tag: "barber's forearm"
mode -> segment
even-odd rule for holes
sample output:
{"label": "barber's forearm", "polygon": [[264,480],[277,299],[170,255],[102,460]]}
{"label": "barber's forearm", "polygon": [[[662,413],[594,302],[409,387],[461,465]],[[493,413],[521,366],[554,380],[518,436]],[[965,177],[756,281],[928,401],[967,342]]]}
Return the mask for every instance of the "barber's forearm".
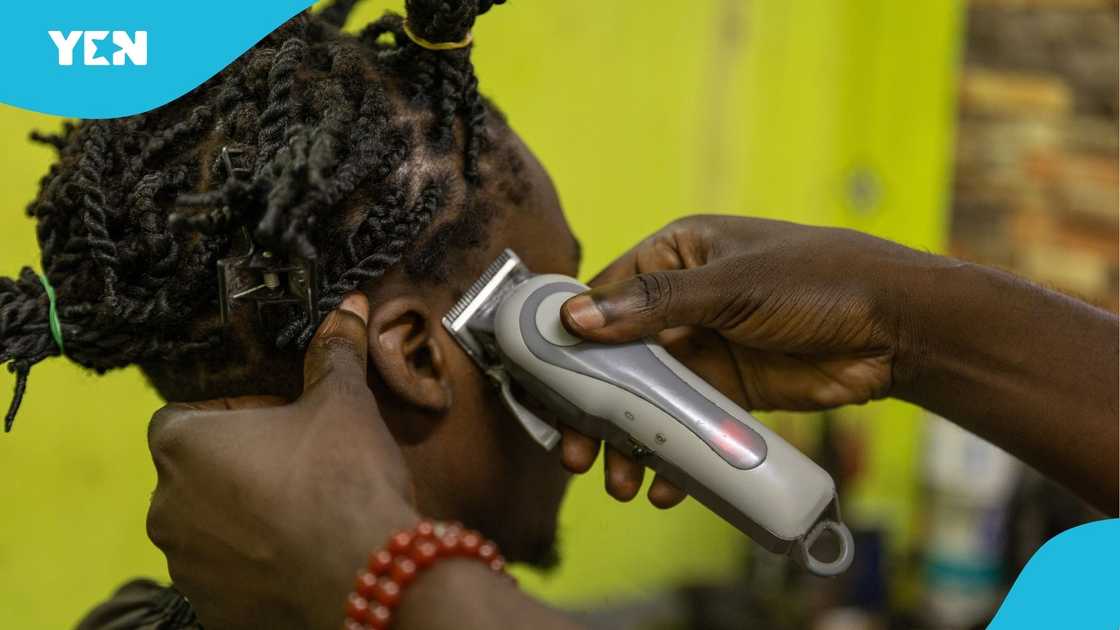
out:
{"label": "barber's forearm", "polygon": [[412,586],[406,590],[393,627],[400,630],[487,630],[515,626],[544,630],[575,630],[582,627],[561,613],[539,602],[522,591],[507,578],[496,574],[480,564],[469,560],[441,562],[422,574]]}
{"label": "barber's forearm", "polygon": [[943,415],[998,445],[1060,481],[1107,513],[1117,514],[1118,387],[1117,374],[1120,326],[1115,315],[995,269],[931,257],[928,268],[904,272],[903,309],[900,322],[903,355],[899,359],[895,395]]}

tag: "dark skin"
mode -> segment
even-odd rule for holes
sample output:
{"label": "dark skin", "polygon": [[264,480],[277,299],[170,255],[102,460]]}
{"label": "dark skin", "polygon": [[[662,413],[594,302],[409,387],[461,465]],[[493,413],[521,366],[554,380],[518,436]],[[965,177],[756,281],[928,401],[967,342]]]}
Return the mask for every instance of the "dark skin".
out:
{"label": "dark skin", "polygon": [[579,247],[566,222],[553,185],[537,160],[511,131],[509,140],[517,147],[532,189],[521,205],[501,207],[489,228],[488,246],[467,254],[447,283],[419,285],[401,269],[388,273],[366,292],[372,307],[368,322],[369,387],[384,411],[384,419],[412,474],[416,509],[432,518],[461,521],[495,539],[510,559],[545,566],[553,562],[557,513],[570,476],[558,464],[558,454],[545,452],[531,440],[501,403],[484,374],[441,325],[441,318],[505,246],[515,248],[532,268],[573,275],[579,267]]}
{"label": "dark skin", "polygon": [[[697,217],[674,223],[635,247],[598,277],[589,296],[572,298],[562,311],[573,333],[609,343],[659,333],[685,362],[729,394],[753,408],[818,409],[894,396],[921,404],[974,431],[1058,479],[1108,514],[1117,514],[1117,392],[1115,379],[1120,324],[1114,315],[1000,272],[919,252],[856,232],[745,218]],[[408,500],[407,472],[366,391],[366,326],[360,301],[349,304],[356,314],[332,314],[311,347],[308,373],[323,374],[294,405],[227,413],[174,408],[157,415],[151,442],[160,478],[151,513],[153,538],[166,553],[174,576],[196,592],[225,592],[207,613],[213,619],[235,619],[237,610],[281,606],[313,628],[337,626],[343,566],[361,566],[366,550],[378,546],[389,530],[419,518]],[[512,619],[529,628],[571,628],[572,622],[488,573],[483,566],[463,560],[438,563],[407,590],[394,628],[502,628]],[[303,490],[294,494],[270,472],[271,447],[221,458],[224,431],[264,445],[307,433],[307,422],[326,423],[325,418],[343,418],[337,436],[358,430],[358,445],[343,449],[309,439],[298,452],[342,468],[346,475],[298,474],[300,458],[284,461]],[[599,445],[568,431],[562,457],[568,468],[587,469]],[[608,457],[608,478],[635,486],[641,472],[629,459]],[[228,531],[254,536],[247,549],[222,544]],[[185,499],[238,506],[224,511],[191,510]],[[670,505],[680,493],[663,482],[651,500]],[[315,525],[286,521],[309,506],[316,511]],[[216,467],[217,485],[194,477],[202,466]],[[224,417],[196,429],[195,421],[210,414]],[[337,549],[322,549],[324,540],[337,541]]]}
{"label": "dark skin", "polygon": [[851,230],[802,226],[778,221],[702,215],[681,220],[656,233],[616,261],[592,282],[598,289],[565,305],[562,315],[572,333],[612,344],[660,332],[669,346],[687,349],[683,359],[706,377],[752,409],[818,410],[892,397],[918,404],[993,442],[1061,482],[1106,513],[1117,514],[1117,343],[1120,333],[1115,315],[1006,273],[910,249]]}
{"label": "dark skin", "polygon": [[[445,283],[419,283],[398,267],[356,297],[375,307],[362,315],[366,329],[361,353],[367,363],[363,401],[387,431],[408,473],[406,485],[396,489],[410,508],[434,519],[458,520],[496,540],[508,560],[546,567],[554,563],[557,514],[571,474],[559,465],[561,451],[545,452],[529,437],[501,403],[483,373],[442,326],[441,318],[504,248],[513,247],[532,269],[576,276],[580,257],[579,245],[567,225],[557,194],[544,168],[511,131],[501,136],[519,155],[528,192],[513,206],[509,196],[490,195],[498,209],[488,228],[488,245],[476,251],[459,253],[455,270]],[[151,537],[160,543],[172,537],[186,541],[192,557],[208,553],[198,542],[227,549],[248,549],[247,555],[258,556],[259,541],[240,537],[249,530],[231,532],[179,531],[169,535],[165,530],[178,527],[184,513],[215,515],[245,504],[248,493],[236,488],[161,504],[165,488],[183,478],[169,471],[194,464],[162,457],[156,468],[163,470],[150,525]],[[242,458],[252,452],[259,470],[298,486],[307,479],[333,479],[336,486],[347,486],[351,471],[333,469],[334,460],[326,450],[306,463],[304,473],[292,473],[293,458],[278,454],[332,448],[355,453],[343,436],[299,426],[286,442],[275,433],[267,446],[230,450],[210,440],[208,450]],[[292,408],[278,398],[246,397],[168,407],[153,427],[153,450],[164,450],[166,426],[180,424],[163,420],[173,410],[238,410],[239,417],[230,421],[242,428],[269,423],[260,417]],[[245,609],[225,611],[210,606],[216,599],[176,562],[170,562],[172,577],[209,628],[249,626],[263,622],[255,609],[250,620]],[[277,601],[268,627],[284,627],[300,617]],[[302,402],[313,392],[316,371],[330,371],[311,360],[322,351],[309,354]],[[222,486],[218,461],[208,457],[208,470],[198,476],[212,489]],[[302,511],[284,516],[283,522],[308,522]],[[356,507],[343,516],[357,526],[361,512]],[[267,495],[289,500],[298,487]],[[348,578],[335,587],[342,598],[350,584]],[[218,414],[189,426],[210,427]],[[382,537],[378,533],[363,544],[367,548]],[[287,556],[278,546],[266,552]],[[321,505],[305,514],[318,514]],[[161,517],[165,510],[177,515]]]}

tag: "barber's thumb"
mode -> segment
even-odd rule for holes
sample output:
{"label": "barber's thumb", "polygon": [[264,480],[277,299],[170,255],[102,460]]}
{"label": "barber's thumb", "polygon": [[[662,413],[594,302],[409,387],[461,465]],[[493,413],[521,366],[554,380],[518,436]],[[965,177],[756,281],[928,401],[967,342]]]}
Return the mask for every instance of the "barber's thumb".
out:
{"label": "barber's thumb", "polygon": [[304,394],[326,379],[352,380],[357,387],[366,388],[367,350],[367,325],[369,317],[369,302],[362,292],[353,292],[346,295],[339,307],[327,315],[319,327],[306,352],[304,366]]}
{"label": "barber's thumb", "polygon": [[564,325],[574,334],[586,339],[609,343],[620,343],[654,335],[666,329],[681,325],[702,324],[708,310],[703,303],[703,292],[698,285],[703,276],[695,269],[651,272],[599,287],[571,298],[562,305],[561,315]]}

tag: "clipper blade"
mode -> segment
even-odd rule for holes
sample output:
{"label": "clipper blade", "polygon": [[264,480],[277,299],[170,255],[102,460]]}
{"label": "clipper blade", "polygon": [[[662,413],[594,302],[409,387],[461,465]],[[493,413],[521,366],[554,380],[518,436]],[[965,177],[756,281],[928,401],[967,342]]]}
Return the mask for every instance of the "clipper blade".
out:
{"label": "clipper blade", "polygon": [[560,441],[561,435],[556,428],[539,417],[515,398],[512,388],[512,377],[502,359],[495,335],[494,320],[498,308],[508,294],[533,275],[511,249],[506,249],[482,274],[443,318],[443,325],[486,374],[496,387],[505,406],[534,440],[546,450],[550,450]]}
{"label": "clipper blade", "polygon": [[442,319],[443,325],[482,369],[486,370],[500,363],[500,359],[492,346],[493,342],[493,317],[504,296],[532,275],[512,249],[506,249],[479,277]]}

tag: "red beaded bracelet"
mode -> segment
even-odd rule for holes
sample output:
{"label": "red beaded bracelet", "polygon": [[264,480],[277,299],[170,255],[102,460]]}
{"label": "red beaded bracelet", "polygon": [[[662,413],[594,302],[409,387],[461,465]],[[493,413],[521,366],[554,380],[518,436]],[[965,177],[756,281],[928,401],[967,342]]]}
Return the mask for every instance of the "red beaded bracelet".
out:
{"label": "red beaded bracelet", "polygon": [[494,542],[486,539],[477,531],[465,529],[460,523],[421,521],[412,531],[399,531],[391,537],[385,547],[370,554],[367,568],[358,572],[354,591],[348,595],[344,630],[383,630],[391,625],[394,610],[399,605],[403,590],[424,570],[442,559],[459,557],[481,561],[495,572],[514,579],[505,572],[505,560]]}

